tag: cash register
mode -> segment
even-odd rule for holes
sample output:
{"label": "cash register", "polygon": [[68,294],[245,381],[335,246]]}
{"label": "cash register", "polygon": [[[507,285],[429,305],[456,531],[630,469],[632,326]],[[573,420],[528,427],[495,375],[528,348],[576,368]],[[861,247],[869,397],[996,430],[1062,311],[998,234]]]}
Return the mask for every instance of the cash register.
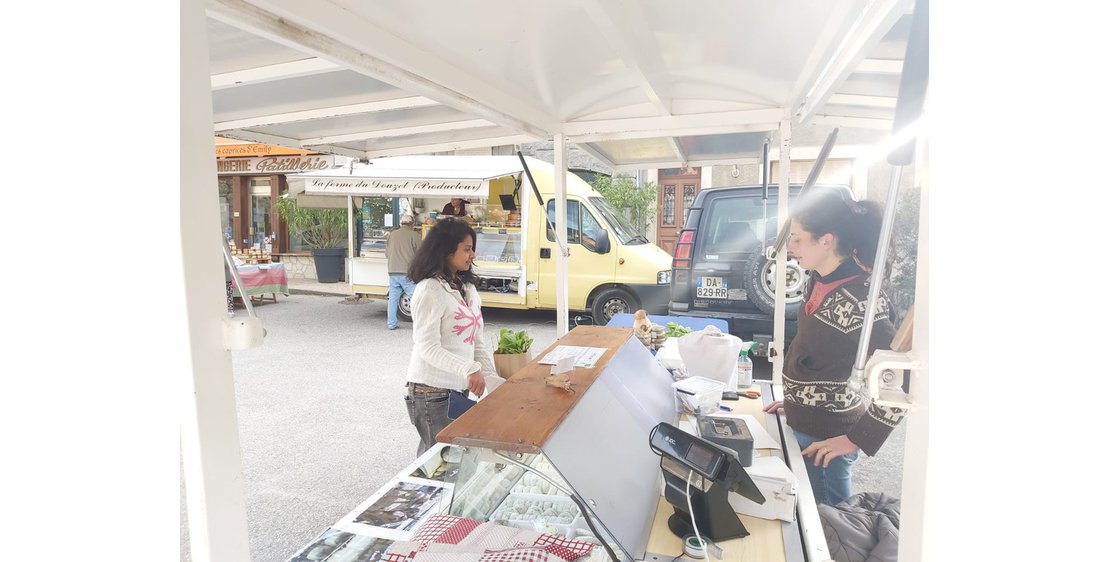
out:
{"label": "cash register", "polygon": [[717,445],[664,422],[655,426],[649,437],[649,445],[652,451],[660,455],[665,484],[664,498],[674,507],[675,512],[668,520],[668,529],[681,538],[693,533],[695,523],[700,534],[715,542],[749,536],[748,532],[728,502],[728,492],[732,491],[761,505],[766,499],[743,467],[735,451]]}

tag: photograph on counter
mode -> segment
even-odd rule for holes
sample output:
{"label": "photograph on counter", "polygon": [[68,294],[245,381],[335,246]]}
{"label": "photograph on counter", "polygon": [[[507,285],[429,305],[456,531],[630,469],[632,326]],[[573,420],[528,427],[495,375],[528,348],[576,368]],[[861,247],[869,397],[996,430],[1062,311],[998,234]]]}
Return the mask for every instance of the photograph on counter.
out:
{"label": "photograph on counter", "polygon": [[290,562],[316,562],[320,561],[335,562],[376,562],[383,559],[386,551],[394,541],[377,537],[360,535],[329,528],[312,542],[287,561]]}
{"label": "photograph on counter", "polygon": [[376,527],[406,531],[413,529],[417,523],[439,505],[444,496],[444,487],[402,481],[398,482],[354,518],[353,522]]}

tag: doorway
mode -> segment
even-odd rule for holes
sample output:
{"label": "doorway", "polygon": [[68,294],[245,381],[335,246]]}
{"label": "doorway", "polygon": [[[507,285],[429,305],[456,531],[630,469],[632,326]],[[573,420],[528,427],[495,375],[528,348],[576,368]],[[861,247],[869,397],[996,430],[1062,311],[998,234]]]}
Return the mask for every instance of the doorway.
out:
{"label": "doorway", "polygon": [[272,204],[271,178],[250,178],[250,208],[249,215],[250,219],[248,237],[250,247],[261,249],[271,253],[274,232],[275,228],[271,218]]}
{"label": "doorway", "polygon": [[684,225],[690,209],[697,194],[700,190],[701,180],[701,167],[697,168],[668,168],[659,170],[660,187],[658,204],[660,210],[656,236],[657,245],[673,256],[677,233]]}

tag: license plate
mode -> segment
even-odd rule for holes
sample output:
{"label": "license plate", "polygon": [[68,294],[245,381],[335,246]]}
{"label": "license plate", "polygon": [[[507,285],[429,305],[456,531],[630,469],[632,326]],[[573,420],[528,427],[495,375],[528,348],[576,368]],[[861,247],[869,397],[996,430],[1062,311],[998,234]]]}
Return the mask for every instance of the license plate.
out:
{"label": "license plate", "polygon": [[696,298],[719,299],[727,299],[728,295],[727,283],[723,277],[699,277],[697,282],[696,293]]}

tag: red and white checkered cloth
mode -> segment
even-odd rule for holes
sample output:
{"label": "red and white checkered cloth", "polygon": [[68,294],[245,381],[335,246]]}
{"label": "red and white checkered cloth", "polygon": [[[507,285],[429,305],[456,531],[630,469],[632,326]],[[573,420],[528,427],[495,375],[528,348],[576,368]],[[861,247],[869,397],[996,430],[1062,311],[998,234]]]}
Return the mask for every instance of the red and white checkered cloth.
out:
{"label": "red and white checkered cloth", "polygon": [[437,514],[430,517],[414,534],[411,541],[396,541],[390,547],[383,560],[390,562],[571,562],[589,553],[595,545],[588,542],[571,540],[553,535],[448,515]]}

